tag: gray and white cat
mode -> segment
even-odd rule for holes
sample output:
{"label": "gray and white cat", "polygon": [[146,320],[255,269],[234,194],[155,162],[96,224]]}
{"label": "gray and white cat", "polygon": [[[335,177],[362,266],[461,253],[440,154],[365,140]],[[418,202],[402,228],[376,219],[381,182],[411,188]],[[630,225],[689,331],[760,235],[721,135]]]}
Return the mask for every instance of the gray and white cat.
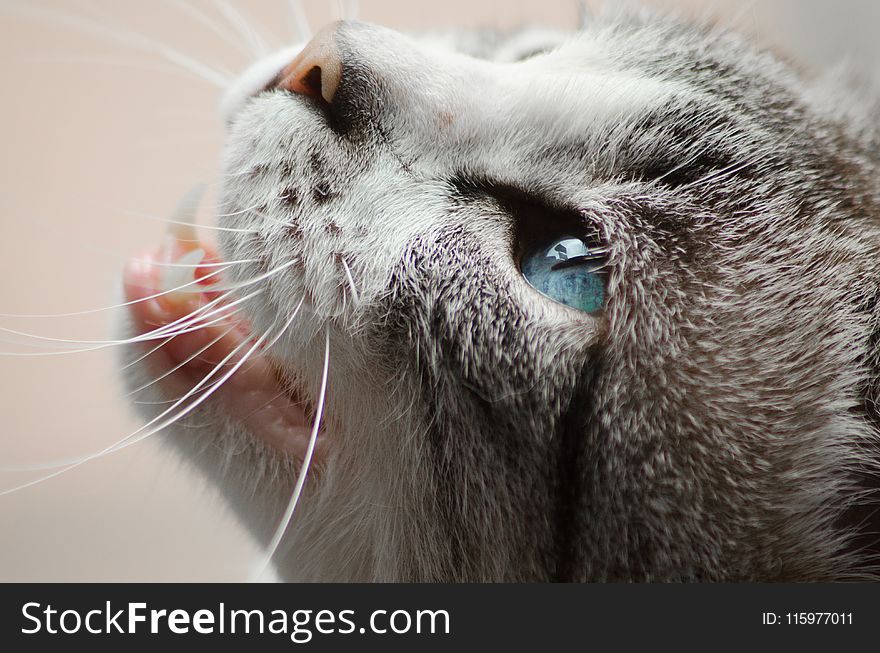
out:
{"label": "gray and white cat", "polygon": [[[245,74],[223,102],[229,126],[219,223],[223,283],[238,313],[175,339],[157,354],[130,347],[129,385],[148,387],[159,402],[186,396],[217,363],[219,372],[189,397],[199,404],[172,425],[168,440],[217,481],[254,533],[270,548],[310,448],[310,423],[320,413],[322,427],[301,496],[273,558],[281,578],[294,580],[485,581],[831,580],[873,577],[877,522],[870,502],[877,477],[878,294],[880,290],[880,110],[835,80],[811,78],[727,30],[639,14],[600,16],[576,35],[529,31],[508,35],[484,32],[418,39],[354,21],[330,25],[305,47],[278,54]],[[135,303],[132,329],[208,314],[215,294]],[[138,299],[163,283],[147,257],[128,269],[128,297]],[[204,253],[178,243],[176,257],[197,264]],[[141,404],[161,416],[167,404]]]}

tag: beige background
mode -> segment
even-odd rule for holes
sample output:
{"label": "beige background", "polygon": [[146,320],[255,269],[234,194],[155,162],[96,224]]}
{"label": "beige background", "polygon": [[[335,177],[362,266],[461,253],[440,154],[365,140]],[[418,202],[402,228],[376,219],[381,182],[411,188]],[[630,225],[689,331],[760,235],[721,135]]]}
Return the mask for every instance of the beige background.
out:
{"label": "beige background", "polygon": [[[161,239],[162,224],[137,215],[167,216],[180,195],[196,182],[213,180],[223,131],[214,114],[217,90],[151,55],[86,30],[78,23],[96,9],[99,22],[121,37],[125,29],[193,54],[198,59],[238,72],[248,61],[236,48],[170,2],[0,0],[0,282],[0,313],[58,313],[104,306],[117,301],[116,281],[125,257]],[[245,578],[259,553],[208,488],[180,462],[164,453],[154,438],[0,499],[0,580],[233,580]],[[34,357],[0,357],[0,468],[80,455],[102,449],[137,428],[116,383],[111,348],[90,353]],[[400,29],[473,24],[508,25],[530,20],[558,26],[573,26],[577,8],[571,0],[509,1],[452,0],[425,2],[368,0],[361,3],[360,18]],[[746,29],[766,32],[796,48],[792,35],[811,45],[805,53],[817,59],[842,54],[841,44],[864,32],[867,44],[880,26],[876,3],[864,2],[846,17],[838,4],[800,3],[787,13],[781,5],[763,3],[733,12]],[[74,318],[30,319],[0,317],[0,326],[59,338],[100,339],[109,337],[112,311]],[[262,0],[234,3],[275,46],[291,39],[292,27],[284,0]],[[338,17],[338,3],[303,2],[311,27]],[[0,491],[45,473],[0,472]],[[222,26],[224,20],[210,0],[187,0]],[[807,18],[822,24],[822,39],[808,39]],[[3,341],[0,350],[40,352]]]}

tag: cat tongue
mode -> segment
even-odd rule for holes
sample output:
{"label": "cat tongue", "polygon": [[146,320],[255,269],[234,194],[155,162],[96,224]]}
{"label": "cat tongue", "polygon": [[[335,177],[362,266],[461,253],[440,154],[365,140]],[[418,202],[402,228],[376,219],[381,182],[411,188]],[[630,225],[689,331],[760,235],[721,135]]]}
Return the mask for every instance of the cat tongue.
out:
{"label": "cat tongue", "polygon": [[[216,368],[214,374],[178,407],[182,410],[208,391],[214,394],[205,404],[220,407],[227,416],[238,420],[268,445],[296,457],[304,455],[311,431],[304,403],[280,379],[277,368],[265,352],[255,347],[249,325],[234,313],[234,308],[226,306],[218,293],[210,291],[217,276],[219,259],[213,251],[199,242],[191,223],[200,195],[190,193],[181,203],[173,219],[183,224],[174,224],[162,247],[148,251],[129,262],[124,271],[124,289],[135,331],[139,335],[165,327],[168,331],[156,333],[157,338],[139,344],[144,354],[156,349],[142,360],[164,399],[175,401],[188,393]],[[238,369],[213,390],[214,385],[238,364]]]}

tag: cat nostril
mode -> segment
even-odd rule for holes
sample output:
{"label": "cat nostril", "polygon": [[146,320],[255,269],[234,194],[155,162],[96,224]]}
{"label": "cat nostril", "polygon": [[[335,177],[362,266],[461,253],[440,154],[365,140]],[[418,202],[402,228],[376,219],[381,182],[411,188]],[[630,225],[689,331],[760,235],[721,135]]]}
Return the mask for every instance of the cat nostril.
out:
{"label": "cat nostril", "polygon": [[292,62],[286,66],[276,78],[275,87],[321,100],[329,104],[333,101],[341,79],[342,65],[341,55],[336,42],[337,22],[321,29]]}

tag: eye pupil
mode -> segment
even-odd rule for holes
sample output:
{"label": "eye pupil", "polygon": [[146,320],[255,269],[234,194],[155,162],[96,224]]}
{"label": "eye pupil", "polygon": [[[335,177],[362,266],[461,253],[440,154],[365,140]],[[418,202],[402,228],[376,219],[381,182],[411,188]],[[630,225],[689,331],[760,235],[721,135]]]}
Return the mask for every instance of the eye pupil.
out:
{"label": "eye pupil", "polygon": [[590,244],[582,238],[567,236],[553,240],[550,244],[525,251],[521,265],[523,276],[534,288],[552,300],[588,313],[597,313],[603,309],[605,301],[605,284],[601,269],[604,261],[601,248]]}

